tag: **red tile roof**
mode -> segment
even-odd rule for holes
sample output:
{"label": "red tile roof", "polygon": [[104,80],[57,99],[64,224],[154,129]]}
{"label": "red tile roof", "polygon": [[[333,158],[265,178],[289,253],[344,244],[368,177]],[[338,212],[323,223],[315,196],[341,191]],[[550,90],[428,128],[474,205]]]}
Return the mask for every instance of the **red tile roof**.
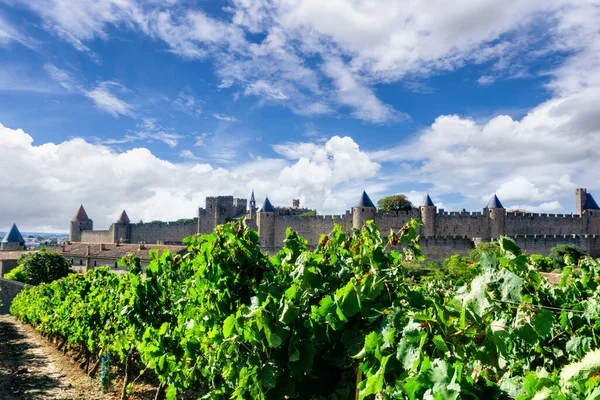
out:
{"label": "red tile roof", "polygon": [[143,260],[150,260],[149,253],[151,249],[157,249],[160,255],[166,248],[173,253],[182,254],[186,254],[186,246],[178,245],[145,245],[141,246],[137,244],[118,244],[111,243],[107,244],[91,243],[86,243],[76,242],[78,243],[64,244],[64,251],[61,245],[51,249],[65,257],[76,257],[118,260],[120,258],[131,253]]}
{"label": "red tile roof", "polygon": [[125,210],[124,209],[117,220],[118,223],[129,223],[130,221],[130,220]]}
{"label": "red tile roof", "polygon": [[82,204],[80,207],[75,215],[72,220],[72,221],[77,222],[85,222],[90,220]]}

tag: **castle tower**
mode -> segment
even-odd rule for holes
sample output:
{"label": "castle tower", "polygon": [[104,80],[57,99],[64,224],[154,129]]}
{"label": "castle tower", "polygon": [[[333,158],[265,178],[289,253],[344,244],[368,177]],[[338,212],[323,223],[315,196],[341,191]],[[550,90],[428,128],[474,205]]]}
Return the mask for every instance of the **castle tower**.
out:
{"label": "castle tower", "polygon": [[255,220],[256,218],[256,214],[257,210],[255,197],[254,192],[254,190],[252,190],[252,192],[249,205],[249,211],[250,219]]}
{"label": "castle tower", "polygon": [[366,222],[370,220],[374,220],[376,213],[376,207],[367,194],[364,190],[361,196],[357,205],[352,208],[353,222],[353,229],[361,229]]}
{"label": "castle tower", "polygon": [[70,227],[70,231],[69,240],[72,242],[81,242],[81,232],[85,230],[93,230],[93,221],[88,216],[82,204],[71,221]]}
{"label": "castle tower", "polygon": [[423,224],[422,233],[423,236],[436,236],[436,217],[437,209],[430,197],[429,194],[427,194],[421,206],[419,207],[421,215],[421,219]]}
{"label": "castle tower", "polygon": [[577,188],[576,191],[576,212],[578,215],[582,215],[587,201],[587,189],[583,188]]}
{"label": "castle tower", "polygon": [[13,223],[12,227],[6,234],[0,243],[0,251],[6,251],[25,250],[25,241],[23,237],[15,224]]}
{"label": "castle tower", "polygon": [[261,245],[270,249],[274,248],[275,224],[275,220],[276,214],[275,209],[268,198],[267,196],[261,209],[257,215],[257,221],[259,237]]}
{"label": "castle tower", "polygon": [[502,204],[495,193],[484,210],[484,214],[488,215],[489,223],[489,238],[497,239],[501,236],[505,234],[505,227],[506,211]]}
{"label": "castle tower", "polygon": [[126,243],[130,243],[131,233],[131,227],[130,220],[125,210],[124,209],[118,218],[116,223],[112,225],[113,235],[113,242],[116,243],[121,242]]}

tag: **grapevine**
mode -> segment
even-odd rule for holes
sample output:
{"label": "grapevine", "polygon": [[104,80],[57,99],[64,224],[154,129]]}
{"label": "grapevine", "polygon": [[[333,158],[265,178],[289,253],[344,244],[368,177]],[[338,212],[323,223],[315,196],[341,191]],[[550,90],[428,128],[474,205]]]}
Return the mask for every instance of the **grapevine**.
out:
{"label": "grapevine", "polygon": [[183,391],[198,392],[203,399],[422,399],[493,398],[540,399],[600,398],[600,354],[598,338],[600,263],[586,256],[576,265],[569,263],[558,285],[552,285],[534,269],[531,257],[523,253],[510,238],[500,238],[499,246],[482,255],[478,267],[482,273],[461,285],[429,279],[413,282],[401,264],[408,259],[424,259],[418,245],[418,221],[412,221],[384,241],[376,225],[369,221],[362,229],[347,233],[338,225],[311,251],[302,237],[288,229],[283,249],[272,257],[261,251],[258,235],[241,221],[218,226],[212,234],[187,238],[188,253],[184,256],[152,251],[150,264],[143,269],[138,258],[129,256],[120,261],[129,268],[129,274],[115,275],[106,266],[27,289],[14,299],[10,312],[51,339],[80,352],[86,370],[103,354],[126,365],[122,398],[126,397],[131,363],[140,361],[142,370],[153,370],[170,400]]}

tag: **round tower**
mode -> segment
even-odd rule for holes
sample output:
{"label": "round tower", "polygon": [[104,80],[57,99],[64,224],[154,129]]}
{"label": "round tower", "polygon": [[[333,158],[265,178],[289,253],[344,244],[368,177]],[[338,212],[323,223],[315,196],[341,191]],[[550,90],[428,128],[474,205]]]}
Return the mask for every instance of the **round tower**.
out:
{"label": "round tower", "polygon": [[3,238],[0,243],[0,250],[4,251],[8,251],[25,250],[25,241],[15,223],[13,223],[12,227],[6,234]]}
{"label": "round tower", "polygon": [[69,240],[72,242],[81,242],[81,238],[82,236],[81,232],[85,230],[93,230],[93,221],[88,216],[82,204],[79,208],[75,215],[72,219],[70,225],[70,229]]}
{"label": "round tower", "polygon": [[273,249],[275,245],[275,239],[274,241],[275,231],[275,226],[276,210],[272,205],[267,196],[262,207],[257,214],[257,223],[260,242],[262,246],[268,249]]}
{"label": "round tower", "polygon": [[130,220],[125,210],[123,210],[116,222],[112,227],[113,231],[113,243],[130,243],[131,231],[131,227]]}
{"label": "round tower", "polygon": [[353,224],[353,229],[361,229],[367,221],[375,219],[376,213],[376,207],[367,194],[364,190],[361,196],[357,205],[352,208]]}
{"label": "round tower", "polygon": [[422,236],[436,236],[436,219],[437,209],[429,195],[427,194],[422,204],[419,208],[420,209],[421,219],[423,224],[422,231]]}
{"label": "round tower", "polygon": [[484,210],[484,213],[488,216],[489,222],[489,237],[493,239],[498,239],[505,234],[505,227],[506,211],[502,204],[495,193]]}

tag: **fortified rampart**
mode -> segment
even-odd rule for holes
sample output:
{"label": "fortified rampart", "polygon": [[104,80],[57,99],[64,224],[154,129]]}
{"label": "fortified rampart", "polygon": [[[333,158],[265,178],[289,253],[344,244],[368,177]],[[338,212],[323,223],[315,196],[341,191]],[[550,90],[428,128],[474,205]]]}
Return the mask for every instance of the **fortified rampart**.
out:
{"label": "fortified rampart", "polygon": [[378,210],[367,194],[363,193],[357,205],[343,215],[294,215],[300,208],[299,201],[295,199],[292,207],[274,207],[267,198],[262,208],[258,211],[253,192],[250,201],[229,196],[207,197],[206,208],[199,208],[197,217],[184,222],[162,222],[131,224],[125,210],[116,222],[106,231],[93,231],[93,224],[81,206],[71,223],[71,240],[92,243],[143,243],[180,244],[185,237],[195,234],[211,233],[216,225],[244,217],[249,227],[258,231],[262,247],[271,252],[276,251],[282,247],[287,227],[306,238],[310,247],[316,247],[321,235],[331,232],[336,223],[348,231],[362,227],[366,221],[373,220],[385,238],[391,230],[397,231],[410,219],[420,219],[422,223],[420,243],[425,255],[431,260],[441,260],[455,253],[466,255],[478,242],[496,239],[502,235],[513,237],[524,250],[530,253],[548,254],[551,248],[559,244],[574,244],[594,257],[600,257],[600,209],[590,193],[585,189],[576,189],[577,214],[550,214],[507,211],[495,195],[481,212],[450,212],[437,208],[428,195],[420,207],[405,211],[387,212]]}

